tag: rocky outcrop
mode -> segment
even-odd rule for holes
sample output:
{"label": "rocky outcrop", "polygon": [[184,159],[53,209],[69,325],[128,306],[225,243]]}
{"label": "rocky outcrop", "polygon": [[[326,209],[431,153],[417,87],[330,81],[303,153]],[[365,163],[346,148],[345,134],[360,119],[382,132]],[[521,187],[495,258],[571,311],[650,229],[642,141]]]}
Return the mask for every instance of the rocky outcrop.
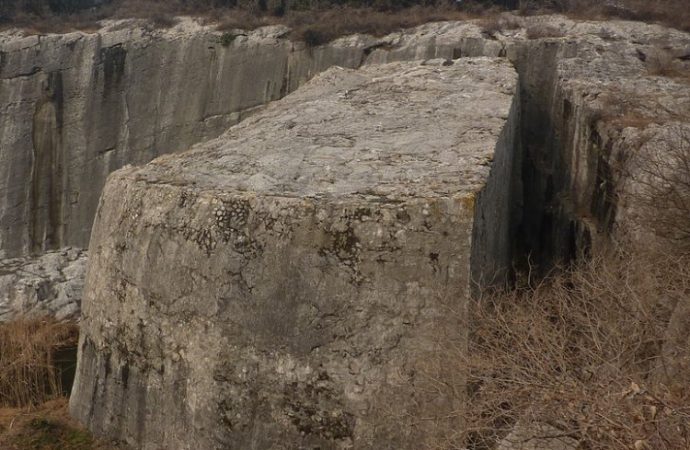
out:
{"label": "rocky outcrop", "polygon": [[471,271],[489,277],[510,262],[509,220],[511,161],[518,122],[517,76],[506,60],[482,59],[396,63],[353,71],[337,68],[320,75],[303,88],[234,127],[219,138],[178,155],[162,157],[145,166],[120,170],[109,178],[96,219],[90,249],[90,269],[85,290],[78,373],[71,400],[71,412],[95,432],[141,448],[419,448],[445,419],[402,429],[398,416],[428,416],[455,409],[459,393],[434,394],[423,385],[428,378],[447,380],[452,374],[432,373],[424,360],[444,331],[459,325],[469,294]]}
{"label": "rocky outcrop", "polygon": [[0,261],[0,298],[5,299],[0,304],[0,323],[20,319],[42,317],[53,317],[59,320],[73,320],[79,317],[82,291],[87,259],[85,251],[69,248],[53,252],[49,252],[37,258],[22,258]]}
{"label": "rocky outcrop", "polygon": [[[520,27],[484,33],[475,23],[431,24],[378,39],[360,35],[311,49],[285,40],[286,30],[280,27],[225,35],[185,20],[171,30],[156,31],[115,22],[97,33],[17,38],[14,34],[0,34],[0,236],[0,251],[10,257],[67,245],[85,246],[101,189],[109,172],[127,164],[142,164],[163,153],[175,152],[215,137],[242,118],[259,111],[265,102],[278,99],[330,65],[356,67],[396,60],[504,56],[516,66],[520,78],[518,118],[515,152],[496,158],[490,167],[501,176],[489,180],[475,202],[470,261],[471,278],[482,283],[501,282],[510,253],[514,264],[536,264],[545,269],[603,245],[611,239],[647,239],[636,206],[637,176],[643,169],[635,155],[663,153],[674,130],[688,128],[690,96],[685,75],[690,68],[690,36],[658,26],[627,22],[574,22],[561,17],[512,18]],[[217,357],[217,343],[197,339],[198,335],[223,336],[217,323],[202,319],[184,322],[219,301],[218,292],[206,289],[204,302],[192,309],[184,302],[165,303],[188,295],[160,286],[160,299],[142,287],[140,275],[123,271],[101,281],[115,297],[95,297],[89,332],[99,339],[86,341],[82,350],[90,362],[81,379],[92,384],[100,404],[146,405],[147,398],[163,402],[164,386],[173,386],[176,393],[187,383],[187,352]],[[98,407],[81,414],[93,429],[137,442],[148,439],[140,418],[130,420]],[[165,259],[187,254],[178,248],[148,246],[146,258],[124,243],[110,255],[138,255],[124,261],[147,268],[166,267]],[[299,386],[309,386],[310,392],[330,392],[330,381],[303,374],[294,359],[282,359],[285,369]],[[125,300],[152,297],[154,302],[125,327]],[[214,253],[219,241],[198,223],[186,236]],[[274,187],[273,180],[257,174],[244,180],[246,193]],[[142,354],[137,348],[168,352],[152,365],[135,365]],[[156,418],[142,406],[130,410],[149,418],[146,430],[162,430],[164,418]],[[493,198],[508,185],[511,201],[495,207],[481,197]],[[265,374],[271,364],[257,356],[246,374]],[[148,317],[163,301],[169,320],[153,323]],[[205,218],[197,196],[179,198],[180,209],[189,202]],[[358,262],[353,249],[323,254]],[[256,285],[228,270],[226,283]],[[349,234],[337,227],[332,242],[352,243]],[[236,253],[257,251],[250,240],[247,249],[223,241]],[[186,329],[188,334],[171,341],[166,329]],[[203,398],[181,395],[196,412]],[[180,188],[149,179],[147,189]],[[685,310],[681,309],[671,326],[682,331]],[[330,175],[325,165],[320,172],[311,167],[310,180]],[[108,208],[121,213],[119,199],[111,194]],[[245,374],[214,382],[239,385]],[[295,418],[324,409],[293,409]],[[281,163],[286,173],[294,173],[295,160]],[[182,421],[181,436],[199,424]],[[112,185],[127,184],[126,176],[118,174]],[[211,281],[182,278],[191,286]],[[246,401],[253,405],[265,400],[257,394]],[[82,392],[76,403],[86,408],[86,394]],[[230,237],[238,229],[230,213]],[[244,169],[253,170],[255,160],[244,160]],[[113,376],[118,389],[103,388]],[[94,265],[106,267],[103,252]],[[288,268],[273,271],[285,279]],[[258,302],[262,318],[268,307]],[[122,222],[136,224],[139,216]],[[183,220],[177,229],[189,230]],[[161,212],[152,206],[146,214]],[[111,351],[109,339],[119,347]]]}
{"label": "rocky outcrop", "polygon": [[[170,30],[154,30],[138,22],[112,22],[96,33],[72,33],[64,35],[25,36],[17,32],[0,33],[0,257],[20,257],[66,246],[86,248],[100,192],[108,173],[126,164],[142,164],[161,154],[179,151],[216,136],[269,101],[280,98],[326,68],[335,65],[347,67],[411,59],[505,56],[515,64],[521,76],[522,118],[521,185],[514,186],[526,201],[513,209],[520,225],[519,252],[546,266],[568,259],[633,216],[616,205],[611,161],[621,159],[642,122],[633,120],[631,129],[622,121],[611,126],[611,120],[623,117],[647,117],[647,129],[684,120],[687,104],[687,85],[676,78],[655,74],[654,67],[666,63],[666,73],[689,71],[690,39],[687,34],[655,26],[629,22],[574,22],[558,16],[509,19],[523,27],[489,34],[473,23],[435,23],[383,37],[352,36],[312,49],[286,39],[287,29],[275,26],[250,32],[235,31],[224,34],[186,19]],[[554,36],[529,40],[526,30],[547,29]]]}

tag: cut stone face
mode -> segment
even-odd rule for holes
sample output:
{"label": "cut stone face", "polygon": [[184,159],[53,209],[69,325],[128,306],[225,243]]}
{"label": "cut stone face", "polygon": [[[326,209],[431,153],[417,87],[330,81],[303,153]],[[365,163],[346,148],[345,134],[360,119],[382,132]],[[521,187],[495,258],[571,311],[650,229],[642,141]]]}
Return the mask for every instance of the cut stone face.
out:
{"label": "cut stone face", "polygon": [[[79,365],[70,411],[97,433],[143,448],[235,448],[239,449],[352,448],[420,448],[434,433],[434,426],[448,426],[447,412],[457,409],[462,399],[435,346],[449,330],[462,337],[462,318],[473,279],[483,283],[499,280],[510,258],[513,141],[516,131],[516,74],[506,61],[478,57],[474,60],[395,63],[358,70],[331,69],[218,138],[180,154],[162,157],[143,167],[122,169],[110,177],[103,194],[93,230],[84,296]],[[436,418],[409,425],[407,417]]]}

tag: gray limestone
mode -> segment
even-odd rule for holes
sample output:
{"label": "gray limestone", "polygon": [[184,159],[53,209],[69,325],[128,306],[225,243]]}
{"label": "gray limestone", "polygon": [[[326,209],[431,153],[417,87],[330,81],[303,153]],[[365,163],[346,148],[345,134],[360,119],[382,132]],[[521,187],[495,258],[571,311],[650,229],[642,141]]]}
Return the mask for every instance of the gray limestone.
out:
{"label": "gray limestone", "polygon": [[27,257],[0,261],[0,319],[0,323],[17,319],[49,317],[61,320],[74,320],[79,317],[82,291],[87,260],[86,251],[68,248],[57,251],[49,252],[35,258]]}
{"label": "gray limestone", "polygon": [[[90,263],[84,295],[78,375],[70,403],[71,413],[95,432],[146,450],[163,447],[181,449],[418,448],[434,436],[434,426],[458,425],[448,417],[403,428],[400,416],[431,417],[458,407],[460,393],[431,393],[429,379],[451,380],[452,375],[424,360],[447,329],[460,327],[473,272],[490,276],[510,261],[509,241],[477,232],[476,227],[488,226],[483,215],[491,215],[493,230],[507,234],[511,196],[508,171],[519,116],[516,109],[517,75],[506,60],[480,58],[472,60],[395,63],[353,71],[336,67],[217,138],[180,154],[161,157],[142,167],[121,169],[110,176],[97,213],[90,248]],[[474,245],[485,246],[486,254],[474,261],[471,256]]]}
{"label": "gray limestone", "polygon": [[352,36],[315,49],[286,39],[288,30],[283,26],[269,27],[250,32],[229,31],[235,38],[224,46],[223,33],[186,18],[170,30],[156,30],[137,21],[107,23],[95,33],[82,32],[28,36],[16,31],[0,32],[0,257],[13,258],[67,246],[86,248],[101,190],[109,173],[127,164],[143,164],[162,154],[176,152],[215,137],[268,102],[282,97],[330,66],[358,67],[366,62],[418,58],[450,57],[464,35],[479,37],[477,27],[460,28],[448,23],[436,25],[436,32],[450,33],[447,39],[415,30],[386,37],[401,48],[389,55],[374,51],[383,41],[366,36]]}
{"label": "gray limestone", "polygon": [[[241,351],[225,346],[237,324],[262,330],[269,323],[284,340],[262,332],[252,339],[237,329],[237,335],[254,343],[289,342],[286,352],[308,348],[314,333],[292,339],[290,330],[306,328],[301,320],[315,318],[344,343],[362,330],[385,328],[369,318],[372,309],[389,313],[390,304],[372,301],[356,311],[365,322],[346,322],[343,311],[326,308],[320,303],[301,308],[295,317],[266,300],[285,286],[281,280],[299,280],[305,261],[327,261],[304,273],[308,279],[337,263],[343,274],[321,287],[297,284],[287,305],[303,305],[303,299],[323,289],[336,290],[342,298],[371,298],[348,289],[349,282],[370,283],[366,271],[389,263],[386,252],[398,252],[398,239],[408,244],[408,231],[393,239],[373,232],[373,225],[398,223],[389,203],[378,206],[379,214],[362,215],[352,206],[316,208],[335,199],[358,196],[367,201],[384,196],[429,195],[453,188],[451,163],[466,176],[467,188],[483,186],[474,201],[470,242],[462,251],[471,261],[444,260],[434,249],[395,272],[380,272],[397,280],[453,267],[469,267],[471,279],[487,284],[502,281],[510,247],[546,267],[611,240],[648,239],[635,209],[635,165],[630,150],[664,154],[668,134],[688,126],[690,95],[686,78],[660,75],[649,62],[660,60],[681,74],[690,70],[690,35],[678,31],[634,22],[576,22],[563,17],[511,17],[523,27],[487,34],[475,23],[435,23],[381,37],[352,36],[312,49],[288,41],[283,26],[236,33],[231,45],[223,46],[220,32],[185,19],[171,30],[154,30],[137,22],[111,22],[98,32],[26,37],[17,32],[0,32],[0,258],[23,257],[3,263],[0,309],[6,318],[44,304],[66,281],[78,287],[78,270],[68,280],[51,268],[73,263],[49,253],[50,268],[33,279],[33,266],[44,251],[68,245],[86,247],[101,190],[109,173],[127,164],[141,165],[164,153],[178,152],[214,138],[334,64],[353,68],[399,60],[491,56],[507,57],[521,76],[510,121],[495,147],[515,147],[515,152],[497,152],[483,169],[468,155],[437,151],[433,159],[415,159],[410,152],[400,154],[397,172],[376,158],[383,154],[393,166],[399,157],[348,141],[348,133],[360,132],[343,119],[347,110],[322,107],[323,118],[341,121],[344,136],[299,121],[314,116],[300,106],[249,122],[220,139],[190,150],[192,154],[217,155],[207,161],[163,159],[143,170],[130,169],[115,175],[94,237],[100,242],[107,226],[125,227],[117,248],[100,248],[93,266],[108,269],[96,282],[119,287],[93,298],[82,354],[87,358],[80,381],[95,389],[93,407],[83,389],[72,403],[93,430],[137,443],[203,434],[208,401],[198,396],[204,382],[238,388],[252,377],[269,377],[275,354],[286,378],[310,391],[283,391],[311,407],[288,406],[285,410],[303,429],[320,429],[321,438],[347,447],[349,426],[354,416],[329,394],[340,382],[304,370],[303,361],[277,353],[246,353],[238,373],[222,375],[205,360],[223,360]],[[411,379],[399,351],[408,320],[403,317],[369,352],[366,338],[353,347],[359,351],[348,373],[360,375],[362,357],[398,362],[402,381]],[[325,233],[309,247],[332,246],[317,256],[258,246],[243,230],[254,225],[263,235],[304,241],[315,232]],[[361,120],[361,133],[382,149],[399,139],[412,145],[426,140],[412,132]],[[440,121],[428,124],[436,141],[480,142],[495,129],[466,128]],[[227,426],[246,427],[247,419],[231,412],[248,406],[270,404],[278,395],[273,390],[264,396],[256,392],[215,409]],[[327,73],[345,83],[333,103],[367,111],[375,107],[358,91],[344,87],[358,76],[336,71]],[[222,298],[253,299],[258,319],[227,308]],[[167,418],[150,411],[160,403],[179,416],[180,430],[163,431]],[[410,227],[444,226],[446,208],[438,218],[432,209],[420,209],[425,221],[408,223]],[[265,273],[240,271],[241,261],[274,257]],[[419,307],[409,295],[400,298],[409,310],[426,308],[432,288],[421,286]],[[223,151],[222,140],[245,139],[245,152],[232,157]],[[541,26],[558,30],[558,36],[529,40],[524,30]],[[304,202],[321,214],[295,235],[285,228],[312,214]],[[404,440],[411,436],[381,426],[360,432],[367,436],[394,434]],[[152,234],[169,218],[175,225],[164,229],[171,241],[161,246]],[[682,331],[688,312],[679,307],[670,328]],[[122,198],[138,198],[140,185],[154,196],[118,205]],[[274,217],[258,218],[256,211],[286,211]],[[410,402],[394,409],[401,424]],[[465,90],[458,102],[463,109],[474,94]],[[229,199],[216,196],[219,188],[234,187]],[[286,154],[266,144],[279,137]],[[371,173],[379,173],[378,183],[366,190]],[[337,412],[332,422],[319,414],[325,410]],[[353,162],[343,156],[342,149],[358,153]],[[419,240],[437,246],[434,233]],[[318,428],[307,413],[329,424]],[[414,175],[438,170],[439,178]],[[680,333],[675,343],[680,349],[687,336]],[[41,314],[59,311],[52,306],[38,309]],[[357,383],[346,394],[356,399]],[[198,260],[207,265],[187,272]],[[326,78],[315,82],[328,92]],[[323,403],[314,392],[329,393]],[[482,182],[490,164],[493,175]],[[154,283],[157,277],[176,283]],[[219,399],[228,392],[212,390]],[[154,299],[145,307],[142,298]]]}

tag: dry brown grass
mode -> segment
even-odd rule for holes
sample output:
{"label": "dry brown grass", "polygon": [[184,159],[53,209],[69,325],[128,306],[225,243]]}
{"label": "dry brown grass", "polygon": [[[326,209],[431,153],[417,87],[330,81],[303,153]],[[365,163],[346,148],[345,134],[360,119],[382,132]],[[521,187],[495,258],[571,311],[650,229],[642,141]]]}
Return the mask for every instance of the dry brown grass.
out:
{"label": "dry brown grass", "polygon": [[76,325],[45,320],[25,320],[0,325],[0,406],[19,407],[39,404],[57,396],[63,395],[68,387],[62,377],[70,370],[69,364],[71,363],[65,355],[70,353],[69,349],[75,349],[78,332]]}
{"label": "dry brown grass", "polygon": [[538,283],[506,293],[487,293],[472,303],[467,321],[470,331],[469,349],[463,335],[445,345],[444,359],[467,383],[467,406],[457,411],[438,411],[441,416],[458,415],[466,425],[445,431],[434,448],[455,449],[491,449],[519,423],[523,431],[521,439],[566,439],[583,449],[596,450],[660,449],[677,450],[690,447],[690,388],[666,372],[662,349],[669,338],[667,332],[670,316],[680,302],[690,302],[690,255],[673,256],[616,252],[581,264]]}
{"label": "dry brown grass", "polygon": [[[470,17],[478,17],[486,10],[477,4],[463,11],[444,2],[435,5],[431,2],[425,2],[419,5],[410,2],[410,7],[400,8],[393,3],[389,5],[383,3],[375,7],[365,6],[367,2],[347,4],[321,2],[312,7],[295,7],[288,9],[266,2],[251,1],[247,2],[228,2],[205,0],[190,1],[174,0],[115,0],[111,3],[98,8],[64,14],[53,14],[47,6],[27,11],[20,8],[5,18],[3,27],[16,26],[35,33],[66,32],[80,29],[88,31],[95,29],[98,21],[106,18],[115,19],[138,18],[147,20],[156,27],[165,28],[175,25],[175,16],[194,16],[219,25],[219,29],[226,30],[236,28],[248,30],[267,25],[284,24],[294,29],[292,38],[300,38],[312,44],[319,44],[347,34],[364,33],[383,35],[404,28],[438,20],[464,20]],[[0,16],[0,29],[3,23]]]}
{"label": "dry brown grass", "polygon": [[[485,17],[482,25],[487,36],[492,37],[496,32],[515,27],[517,22],[500,17],[501,6],[472,0],[465,0],[460,7],[444,1],[408,1],[403,4],[389,1],[358,1],[305,3],[274,0],[225,1],[221,0],[116,0],[95,8],[59,13],[52,12],[46,0],[0,0],[6,11],[0,11],[0,27],[16,26],[34,33],[63,32],[78,30],[90,32],[97,29],[99,21],[106,18],[120,19],[135,18],[148,20],[154,27],[167,28],[176,24],[176,16],[193,16],[219,23],[221,29],[253,29],[263,25],[285,24],[295,29],[290,37],[303,40],[311,45],[317,45],[347,34],[360,33],[383,35],[400,29],[438,20],[461,20]],[[615,8],[594,0],[534,0],[520,2],[519,14],[541,14],[560,12],[577,19],[594,19],[605,20],[617,18],[661,23],[690,32],[690,8],[686,7],[685,0],[658,0],[654,2],[639,0],[624,0]],[[536,26],[527,32],[531,39],[563,36],[558,29]],[[25,4],[34,5],[26,9]]]}
{"label": "dry brown grass", "polygon": [[487,37],[495,37],[497,34],[506,30],[512,30],[520,28],[521,26],[520,22],[514,17],[509,15],[495,14],[485,14],[482,18],[478,20],[478,24],[482,29],[482,34]]}
{"label": "dry brown grass", "polygon": [[[515,448],[565,448],[595,450],[681,450],[690,448],[690,348],[687,341],[690,330],[690,130],[679,125],[646,142],[634,160],[634,170],[626,175],[639,187],[625,195],[643,212],[637,219],[655,238],[627,244],[625,249],[615,248],[552,274],[545,279],[535,280],[530,273],[524,274],[513,292],[486,292],[471,302],[465,321],[469,339],[463,330],[447,337],[438,358],[450,364],[462,383],[452,390],[460,392],[467,386],[465,406],[455,411],[439,411],[438,422],[454,414],[464,426],[446,427],[434,448],[491,449],[517,428],[521,431]],[[428,383],[440,392],[449,390],[431,376]]]}
{"label": "dry brown grass", "polygon": [[522,0],[518,12],[523,15],[542,14],[557,12],[565,14],[574,19],[587,20],[607,20],[614,19],[631,20],[652,23],[658,23],[686,31],[690,31],[690,10],[686,0],[622,0],[615,2],[605,2],[598,0]]}
{"label": "dry brown grass", "polygon": [[111,449],[115,447],[93,439],[90,434],[69,417],[66,398],[59,398],[47,402],[37,407],[27,408],[0,408],[0,448],[4,450],[105,450]]}
{"label": "dry brown grass", "polygon": [[565,35],[564,31],[552,26],[545,24],[534,24],[536,25],[529,26],[526,31],[526,35],[528,39],[556,38],[562,37]]}
{"label": "dry brown grass", "polygon": [[292,30],[291,38],[306,42],[309,46],[321,45],[339,37],[355,33],[360,33],[381,36],[397,31],[426,23],[449,20],[467,20],[476,16],[450,8],[437,8],[414,7],[403,10],[387,12],[368,9],[335,8],[319,11],[297,12],[286,15],[285,22]]}
{"label": "dry brown grass", "polygon": [[690,72],[681,61],[675,58],[669,53],[661,49],[658,49],[646,58],[645,62],[648,74],[654,76],[661,76],[674,79],[681,82],[690,83]]}
{"label": "dry brown grass", "polygon": [[673,251],[679,251],[690,253],[690,128],[675,125],[664,136],[655,140],[640,148],[630,161],[631,171],[628,175],[636,186],[634,194],[634,204],[640,212],[639,219],[644,226],[663,239]]}
{"label": "dry brown grass", "polygon": [[267,25],[284,24],[291,28],[290,38],[304,42],[311,46],[319,46],[342,36],[359,33],[381,36],[407,28],[435,21],[454,20],[466,20],[477,16],[449,8],[414,7],[397,11],[379,11],[368,8],[337,7],[328,9],[290,12],[281,17],[265,16],[258,16],[242,10],[234,10],[228,11],[214,18],[218,23],[217,28],[221,31],[227,31],[235,29],[252,29]]}

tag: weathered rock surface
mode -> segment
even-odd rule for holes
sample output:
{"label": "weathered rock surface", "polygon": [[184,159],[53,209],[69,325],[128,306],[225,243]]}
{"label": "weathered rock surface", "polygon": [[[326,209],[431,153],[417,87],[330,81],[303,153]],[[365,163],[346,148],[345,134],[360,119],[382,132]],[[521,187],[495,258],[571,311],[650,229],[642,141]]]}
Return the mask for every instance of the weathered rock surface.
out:
{"label": "weathered rock surface", "polygon": [[[154,30],[137,21],[112,23],[95,33],[71,33],[62,35],[24,36],[17,32],[0,32],[0,227],[0,256],[15,257],[66,246],[86,247],[100,193],[108,174],[126,164],[143,164],[162,154],[176,152],[217,136],[267,102],[283,97],[314,75],[331,66],[359,67],[372,55],[377,62],[394,59],[449,57],[464,35],[480,36],[477,27],[461,28],[451,24],[436,25],[434,35],[418,30],[389,36],[386,42],[397,42],[397,51],[372,54],[382,41],[366,36],[352,36],[315,49],[286,40],[286,27],[269,27],[250,32],[237,31],[232,42],[223,41],[221,32],[184,19],[171,30]],[[501,47],[494,42],[494,54]]]}
{"label": "weathered rock surface", "polygon": [[[687,122],[688,89],[682,79],[658,75],[653,69],[662,64],[680,73],[690,70],[690,37],[686,33],[634,22],[576,22],[557,16],[509,19],[524,27],[489,34],[473,23],[435,23],[380,38],[353,35],[314,49],[287,40],[284,27],[271,27],[250,32],[233,31],[234,40],[224,47],[221,33],[186,19],[170,30],[154,30],[139,22],[112,22],[96,33],[72,33],[63,35],[25,36],[18,32],[0,32],[0,257],[19,257],[65,246],[86,247],[101,189],[109,172],[127,164],[142,164],[163,153],[179,151],[216,136],[269,101],[280,98],[326,68],[335,65],[350,67],[401,60],[506,55],[517,67],[521,77],[522,107],[522,187],[524,207],[520,213],[519,251],[545,264],[565,259],[635,219],[624,200],[613,206],[619,182],[613,179],[612,169],[638,139],[639,127],[646,127],[644,139],[664,130],[670,122]],[[529,40],[525,29],[541,28],[552,30],[553,38]],[[641,116],[652,121],[621,121],[611,125],[611,120]]]}
{"label": "weathered rock surface", "polygon": [[[424,359],[447,328],[459,327],[469,293],[471,271],[488,276],[510,262],[509,218],[511,166],[518,121],[517,76],[507,61],[482,58],[471,60],[396,63],[353,71],[336,67],[316,77],[308,85],[229,130],[224,136],[180,154],[162,157],[141,168],[124,168],[109,177],[97,215],[90,248],[90,267],[85,289],[78,373],[70,404],[71,412],[97,434],[123,440],[139,448],[276,448],[419,448],[444,419],[401,428],[400,417],[437,417],[456,408],[460,393],[427,391],[428,378],[450,380],[452,373],[427,373],[432,365]],[[477,245],[483,250],[481,258],[471,258]]]}
{"label": "weathered rock surface", "polygon": [[[431,24],[378,39],[356,35],[312,50],[285,40],[282,27],[239,34],[227,48],[220,44],[220,33],[186,22],[164,32],[114,22],[95,34],[74,33],[62,36],[21,37],[0,32],[0,253],[11,257],[65,245],[85,246],[101,188],[108,173],[128,163],[141,164],[160,154],[180,150],[217,135],[270,100],[279,98],[325,68],[335,64],[350,67],[411,58],[506,56],[520,73],[521,130],[515,167],[520,183],[513,183],[515,204],[510,207],[517,255],[531,255],[531,261],[547,267],[610,239],[649,238],[640,228],[635,203],[636,186],[629,175],[641,169],[630,160],[630,152],[664,152],[667,136],[689,124],[690,90],[682,74],[690,70],[690,37],[687,33],[633,22],[576,22],[560,17],[514,18],[524,27],[489,34],[470,22]],[[550,28],[553,37],[529,40],[525,28]],[[679,308],[671,327],[682,331],[687,311]],[[246,181],[250,189],[267,183],[259,177]],[[486,231],[484,241],[499,243]],[[674,346],[684,343],[682,332]]]}
{"label": "weathered rock surface", "polygon": [[0,323],[20,318],[51,317],[61,320],[69,320],[78,319],[87,260],[86,251],[68,248],[59,251],[49,252],[37,258],[20,258],[0,261]]}

